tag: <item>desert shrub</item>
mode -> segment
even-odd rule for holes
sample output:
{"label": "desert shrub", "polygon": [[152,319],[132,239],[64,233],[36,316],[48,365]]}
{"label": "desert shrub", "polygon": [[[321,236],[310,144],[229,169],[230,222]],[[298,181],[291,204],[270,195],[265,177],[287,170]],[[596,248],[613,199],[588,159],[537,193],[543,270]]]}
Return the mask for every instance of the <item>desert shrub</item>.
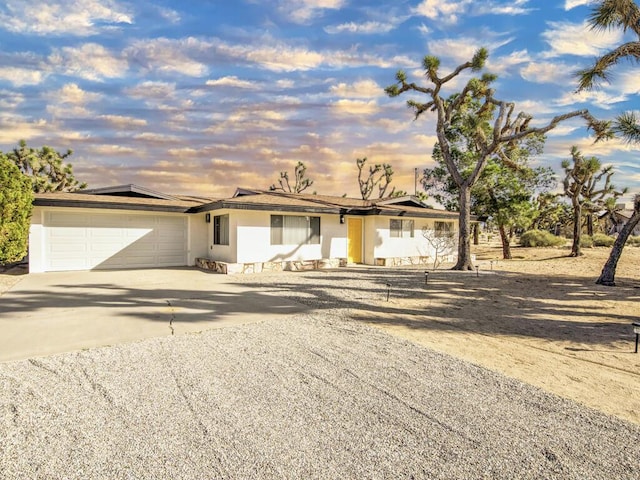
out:
{"label": "desert shrub", "polygon": [[629,236],[627,240],[627,245],[636,246],[640,246],[640,236]]}
{"label": "desert shrub", "polygon": [[593,242],[593,246],[600,247],[611,247],[615,241],[616,240],[612,237],[601,233],[597,234],[594,234],[592,238]]}
{"label": "desert shrub", "polygon": [[547,247],[564,245],[566,239],[554,235],[547,231],[541,230],[530,230],[523,233],[520,237],[520,245],[524,247]]}
{"label": "desert shrub", "polygon": [[594,246],[594,242],[593,237],[586,235],[581,235],[580,240],[580,247],[585,248],[590,248]]}

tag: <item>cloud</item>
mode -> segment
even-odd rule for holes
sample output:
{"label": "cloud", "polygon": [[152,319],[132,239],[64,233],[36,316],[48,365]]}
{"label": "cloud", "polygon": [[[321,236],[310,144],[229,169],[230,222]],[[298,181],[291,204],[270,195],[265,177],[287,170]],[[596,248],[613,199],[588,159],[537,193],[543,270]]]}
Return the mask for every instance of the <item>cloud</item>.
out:
{"label": "cloud", "polygon": [[3,66],[0,70],[0,79],[8,82],[17,87],[28,85],[36,85],[41,84],[45,79],[48,74],[40,70],[37,70],[26,68],[7,66]]}
{"label": "cloud", "polygon": [[167,20],[171,23],[176,24],[180,22],[181,18],[180,14],[176,11],[172,9],[162,7],[158,7],[158,11],[161,17]]}
{"label": "cloud", "polygon": [[[454,38],[445,38],[428,41],[428,50],[429,54],[439,57],[457,65],[469,61],[478,50],[479,46],[485,46],[491,52],[497,50],[501,47],[511,42],[512,38],[501,38],[497,35],[490,32],[483,32],[483,39],[470,37],[458,36]],[[512,53],[512,59],[518,59],[518,62],[526,61],[527,55],[526,50]],[[499,57],[495,60],[490,56],[488,61],[499,67],[500,63],[499,58],[503,62],[507,62],[509,57]]]}
{"label": "cloud", "polygon": [[323,14],[324,10],[330,9],[335,10],[342,8],[345,4],[347,0],[281,0],[277,9],[291,21],[295,23],[305,24],[317,17]]}
{"label": "cloud", "polygon": [[144,81],[132,87],[127,88],[123,91],[128,95],[133,98],[151,100],[165,100],[173,98],[176,86],[175,83],[170,83],[158,81]]}
{"label": "cloud", "polygon": [[249,62],[258,64],[263,68],[274,71],[279,72],[303,71],[317,68],[323,64],[326,60],[323,54],[301,47],[294,47],[281,43],[274,43],[270,45],[259,44],[253,45],[231,45],[222,43],[217,46],[217,51],[233,58],[239,58]]}
{"label": "cloud", "polygon": [[133,138],[147,145],[153,146],[155,144],[166,144],[168,143],[173,144],[177,143],[181,141],[180,137],[164,132],[160,133],[148,132],[145,132],[134,135]]}
{"label": "cloud", "polygon": [[460,16],[466,11],[466,7],[473,2],[471,0],[424,0],[411,10],[414,15],[425,17],[435,21],[441,21],[448,24],[454,24],[458,22]]}
{"label": "cloud", "polygon": [[597,3],[597,0],[565,0],[565,4],[564,8],[566,12],[567,11],[579,6],[584,6],[593,5]]}
{"label": "cloud", "polygon": [[50,115],[52,119],[73,119],[88,118],[93,116],[93,112],[92,112],[83,106],[79,105],[70,105],[56,104],[46,105],[46,110]]}
{"label": "cloud", "polygon": [[75,105],[84,105],[88,103],[95,102],[102,98],[101,94],[86,91],[81,88],[75,83],[68,83],[58,90],[46,94],[49,99],[57,101],[59,103]]}
{"label": "cloud", "polygon": [[549,28],[541,34],[542,38],[548,43],[551,49],[544,54],[547,58],[551,58],[563,55],[590,56],[598,56],[604,50],[615,46],[621,42],[623,38],[623,33],[619,30],[591,30],[586,21],[581,23],[559,22],[548,22]]}
{"label": "cloud", "polygon": [[494,15],[520,15],[529,13],[535,9],[525,7],[529,2],[529,0],[517,0],[506,3],[485,0],[480,2],[475,2],[472,0],[424,0],[410,11],[415,15],[425,17],[436,22],[441,22],[445,24],[456,24],[464,15],[471,16]]}
{"label": "cloud", "polygon": [[531,61],[531,57],[527,50],[513,51],[509,55],[496,57],[490,57],[486,66],[487,70],[493,73],[501,75],[508,75],[513,68]]}
{"label": "cloud", "polygon": [[396,28],[397,24],[388,22],[370,21],[360,23],[350,22],[337,25],[325,27],[325,31],[330,34],[346,33],[359,34],[374,34],[387,33]]}
{"label": "cloud", "polygon": [[636,95],[640,94],[640,82],[638,82],[638,78],[637,71],[634,65],[634,69],[616,73],[618,74],[612,76],[612,89],[620,91],[622,93],[630,95]]}
{"label": "cloud", "polygon": [[555,105],[564,106],[578,104],[587,104],[594,105],[605,110],[609,110],[615,107],[615,104],[623,102],[627,100],[627,96],[617,92],[615,93],[611,93],[601,90],[595,91],[582,91],[578,93],[574,92],[567,93],[554,102]]}
{"label": "cloud", "polygon": [[10,115],[0,114],[0,144],[16,145],[19,138],[28,141],[34,137],[45,136],[50,126],[46,120],[42,119],[28,120],[14,114]]}
{"label": "cloud", "polygon": [[68,75],[75,76],[89,80],[100,81],[109,78],[121,78],[126,76],[128,68],[128,62],[124,59],[114,55],[103,46],[95,43],[87,43],[79,47],[65,47],[56,50],[50,55],[48,59],[51,65],[62,73]]}
{"label": "cloud", "polygon": [[138,155],[138,152],[133,148],[120,145],[106,144],[100,144],[98,145],[92,145],[88,146],[85,150],[91,153],[100,155],[117,156],[123,156],[129,159],[133,154]]}
{"label": "cloud", "polygon": [[518,15],[527,14],[535,10],[532,8],[527,8],[526,6],[529,2],[529,0],[518,0],[505,4],[501,4],[494,1],[489,1],[477,2],[474,4],[473,13],[475,15]]}
{"label": "cloud", "polygon": [[357,81],[351,84],[341,83],[331,86],[329,90],[332,95],[349,98],[368,98],[385,96],[383,88],[374,81],[369,79]]}
{"label": "cloud", "polygon": [[235,76],[227,76],[212,80],[207,80],[206,83],[207,86],[224,86],[237,88],[250,89],[257,89],[259,85],[255,82],[248,81],[246,80],[242,80]]}
{"label": "cloud", "polygon": [[522,78],[530,82],[537,83],[548,83],[566,85],[572,81],[573,73],[576,69],[569,66],[561,62],[556,63],[550,62],[544,62],[532,61],[519,70]]}
{"label": "cloud", "polygon": [[124,54],[131,64],[139,66],[143,72],[170,73],[198,77],[206,76],[209,70],[206,64],[194,59],[190,55],[201,54],[209,48],[209,43],[190,37],[178,39],[161,38],[138,40],[125,49]]}
{"label": "cloud", "polygon": [[331,103],[332,110],[340,115],[372,115],[378,112],[380,108],[374,100],[368,101],[341,99]]}
{"label": "cloud", "polygon": [[0,90],[0,109],[5,111],[9,110],[10,111],[16,109],[19,105],[25,101],[25,97],[23,94],[8,90]]}
{"label": "cloud", "polygon": [[42,36],[53,35],[64,35],[87,36],[96,34],[102,30],[123,24],[133,24],[133,17],[131,13],[125,6],[114,0],[12,0],[5,4],[4,11],[0,10],[0,26],[9,31],[24,34],[30,34]]}
{"label": "cloud", "polygon": [[147,121],[144,119],[127,116],[107,114],[108,115],[101,115],[97,117],[106,121],[116,127],[122,129],[134,127],[145,126],[147,125]]}

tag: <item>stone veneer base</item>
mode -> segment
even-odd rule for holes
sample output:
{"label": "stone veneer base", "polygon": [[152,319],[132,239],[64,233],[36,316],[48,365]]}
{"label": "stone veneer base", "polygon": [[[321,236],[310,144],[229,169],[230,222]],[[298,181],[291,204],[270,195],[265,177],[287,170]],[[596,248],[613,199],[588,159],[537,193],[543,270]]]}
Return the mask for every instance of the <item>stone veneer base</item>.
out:
{"label": "stone veneer base", "polygon": [[265,262],[243,263],[229,263],[203,258],[196,258],[196,267],[206,270],[214,271],[218,273],[227,274],[244,274],[265,272],[272,271],[299,271],[325,269],[343,267],[347,265],[346,259],[327,259],[296,261]]}
{"label": "stone veneer base", "polygon": [[[347,266],[347,260],[343,258],[296,261],[264,262],[246,263],[229,263],[203,258],[196,258],[196,266],[201,269],[213,271],[224,274],[246,274],[273,271],[299,271],[338,268]],[[398,257],[374,258],[374,265],[385,267],[416,266],[432,265],[433,258],[426,256],[415,256],[413,257]],[[442,260],[452,261],[453,256],[448,256]]]}

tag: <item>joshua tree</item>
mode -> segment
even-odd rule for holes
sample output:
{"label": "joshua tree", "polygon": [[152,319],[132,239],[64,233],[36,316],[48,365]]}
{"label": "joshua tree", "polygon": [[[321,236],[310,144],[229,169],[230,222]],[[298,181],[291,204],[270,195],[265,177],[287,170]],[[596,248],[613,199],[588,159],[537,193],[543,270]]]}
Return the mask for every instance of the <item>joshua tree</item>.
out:
{"label": "joshua tree", "polygon": [[615,276],[617,264],[628,238],[640,221],[640,195],[636,195],[634,199],[634,213],[627,223],[626,223],[616,239],[609,257],[599,277],[595,283],[608,286],[615,286]]}
{"label": "joshua tree", "polygon": [[595,157],[584,157],[575,145],[571,151],[572,161],[566,160],[562,162],[562,167],[565,171],[565,177],[563,183],[565,195],[570,198],[573,208],[573,243],[570,256],[581,256],[580,245],[580,240],[582,229],[583,210],[586,211],[589,228],[589,234],[593,235],[592,219],[593,213],[600,208],[607,197],[617,198],[626,193],[626,189],[618,192],[611,183],[611,178],[614,172],[612,166],[601,168],[601,162]]}
{"label": "joshua tree", "polygon": [[289,193],[301,193],[313,184],[313,180],[305,177],[307,168],[302,162],[298,162],[294,170],[295,184],[294,182],[293,188],[290,184],[288,172],[280,172],[280,177],[278,181],[279,186],[272,184],[268,189],[272,191],[280,190]]}
{"label": "joshua tree", "polygon": [[61,153],[48,146],[37,149],[28,147],[24,140],[20,140],[19,145],[6,155],[8,160],[14,163],[22,173],[31,179],[33,191],[37,193],[58,191],[69,192],[80,190],[86,188],[86,183],[81,183],[75,179],[71,163],[64,164],[63,161],[74,153],[70,149],[65,153]]}
{"label": "joshua tree", "polygon": [[[608,70],[622,60],[627,60],[636,63],[640,62],[640,8],[633,0],[605,0],[597,2],[589,18],[589,24],[595,30],[622,29],[623,33],[631,32],[636,35],[636,40],[624,43],[596,60],[593,66],[578,72],[579,84],[578,90],[589,90],[596,87],[600,81],[608,82],[610,77]],[[626,228],[638,215],[637,200],[636,196],[634,215],[620,233],[614,245],[597,283],[614,286],[615,269],[625,243],[633,228]],[[618,116],[613,124],[613,131],[630,143],[640,144],[640,123],[634,112],[625,112]]]}
{"label": "joshua tree", "polygon": [[[610,137],[609,123],[597,121],[587,110],[580,110],[556,116],[543,127],[530,127],[532,116],[522,112],[515,114],[515,103],[496,99],[491,84],[497,77],[486,72],[479,78],[471,78],[458,93],[443,98],[442,89],[465,70],[479,72],[484,66],[488,53],[486,49],[480,48],[471,60],[460,65],[450,73],[443,76],[439,74],[440,59],[427,55],[422,62],[429,85],[421,86],[407,80],[407,74],[401,70],[396,73],[396,83],[384,89],[389,96],[395,97],[407,92],[423,93],[427,98],[424,104],[412,99],[407,102],[417,118],[426,112],[436,112],[436,133],[439,147],[448,170],[459,190],[459,226],[458,259],[453,269],[460,270],[469,270],[473,268],[470,245],[471,229],[470,211],[471,207],[471,189],[477,181],[490,157],[509,158],[505,152],[513,143],[531,136],[542,135],[556,127],[560,122],[576,117],[582,117],[595,132],[598,139]],[[450,136],[452,123],[458,115],[465,115],[467,128],[475,130],[473,147],[475,156],[474,166],[466,176],[459,170],[451,148]],[[488,123],[492,129],[490,135],[486,134]]]}
{"label": "joshua tree", "polygon": [[[358,168],[358,181],[362,199],[366,200],[370,198],[375,187],[378,186],[378,198],[385,198],[387,190],[391,183],[394,172],[390,164],[376,164],[373,166],[369,166],[367,177],[363,177],[363,171],[368,158],[364,157],[361,159],[356,159],[356,164]],[[401,196],[406,193],[402,191],[397,191],[394,186],[388,196],[391,197]]]}

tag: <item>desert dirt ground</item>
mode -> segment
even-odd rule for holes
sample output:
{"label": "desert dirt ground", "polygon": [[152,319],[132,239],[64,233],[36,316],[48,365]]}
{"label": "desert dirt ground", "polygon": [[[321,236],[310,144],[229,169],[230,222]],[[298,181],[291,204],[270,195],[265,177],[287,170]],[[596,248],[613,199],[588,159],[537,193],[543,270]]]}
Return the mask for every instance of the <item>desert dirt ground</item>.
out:
{"label": "desert dirt ground", "polygon": [[[494,242],[472,247],[477,259],[478,272],[431,271],[423,296],[380,299],[379,306],[385,308],[385,314],[376,315],[373,311],[353,313],[354,318],[376,325],[391,333],[499,372],[609,414],[640,425],[640,353],[635,354],[632,322],[640,322],[640,248],[627,246],[618,264],[615,287],[598,286],[595,282],[610,252],[610,248],[586,248],[580,258],[568,258],[569,248],[512,248],[513,260],[503,260],[500,246]],[[389,307],[395,308],[396,313],[389,313]]]}
{"label": "desert dirt ground", "polygon": [[[513,248],[513,260],[501,260],[501,247],[494,242],[485,242],[473,247],[479,268],[478,272],[452,272],[445,266],[430,272],[428,283],[410,292],[398,292],[392,285],[390,298],[377,298],[364,308],[350,309],[351,319],[376,326],[390,333],[529,383],[550,392],[640,425],[640,353],[635,354],[632,322],[640,321],[640,248],[627,246],[618,265],[615,287],[597,286],[595,281],[609,254],[609,248],[586,248],[580,258],[568,258],[569,248]],[[0,274],[0,294],[20,279],[25,270],[15,269]],[[421,279],[419,270],[414,277]]]}

